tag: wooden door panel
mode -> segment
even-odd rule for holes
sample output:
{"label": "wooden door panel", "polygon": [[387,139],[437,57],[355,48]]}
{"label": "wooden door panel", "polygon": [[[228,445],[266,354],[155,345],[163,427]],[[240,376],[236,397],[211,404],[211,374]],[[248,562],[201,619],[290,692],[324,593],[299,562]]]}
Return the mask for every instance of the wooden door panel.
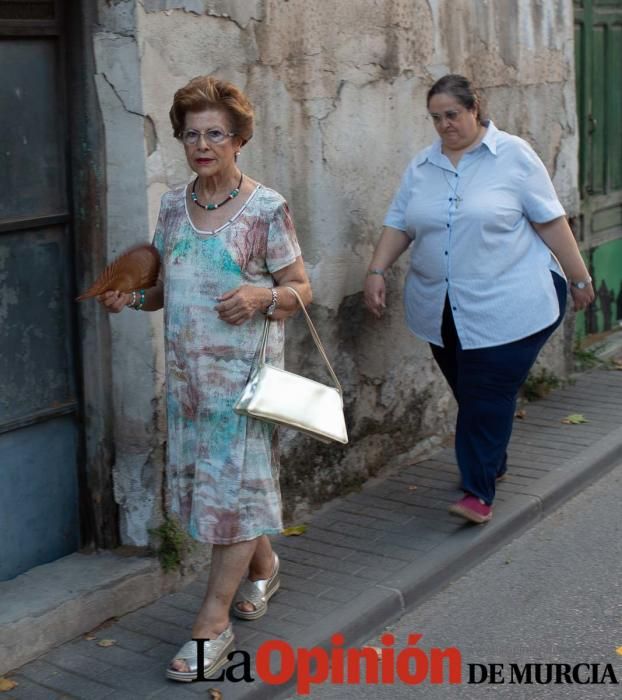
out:
{"label": "wooden door panel", "polygon": [[79,544],[78,487],[78,446],[80,435],[77,418],[73,318],[73,254],[67,156],[67,109],[65,95],[64,41],[59,0],[55,2],[0,2],[0,477],[3,487],[0,491],[0,580],[11,578],[36,565],[51,561],[76,550]]}
{"label": "wooden door panel", "polygon": [[61,101],[56,38],[0,38],[0,63],[4,77],[0,81],[0,191],[9,195],[0,198],[0,220],[29,219],[45,215],[64,213],[67,209],[67,189],[64,147],[61,122],[64,112]]}

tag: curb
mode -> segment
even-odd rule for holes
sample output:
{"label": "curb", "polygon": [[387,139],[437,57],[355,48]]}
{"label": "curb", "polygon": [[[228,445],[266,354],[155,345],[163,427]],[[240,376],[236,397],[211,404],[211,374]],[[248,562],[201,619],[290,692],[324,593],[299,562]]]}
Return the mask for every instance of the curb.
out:
{"label": "curb", "polygon": [[[304,648],[321,647],[329,651],[332,645],[330,639],[336,629],[344,635],[348,646],[359,646],[376,633],[378,629],[399,619],[403,614],[443,588],[542,519],[579,492],[582,488],[606,474],[622,460],[622,427],[607,435],[566,463],[538,481],[533,489],[514,496],[504,503],[501,512],[496,513],[493,522],[484,527],[467,525],[436,550],[358,596],[331,617],[329,630],[325,622],[311,626],[295,646]],[[241,693],[233,692],[226,700],[277,700],[295,694],[295,677],[284,685],[276,686],[261,684],[252,688],[240,689]]]}

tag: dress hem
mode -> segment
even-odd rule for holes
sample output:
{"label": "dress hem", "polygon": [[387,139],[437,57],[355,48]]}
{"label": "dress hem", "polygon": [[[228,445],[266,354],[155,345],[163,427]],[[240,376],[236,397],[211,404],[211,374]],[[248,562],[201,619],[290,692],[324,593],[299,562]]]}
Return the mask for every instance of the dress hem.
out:
{"label": "dress hem", "polygon": [[269,528],[257,533],[257,534],[250,536],[244,536],[233,538],[224,538],[202,539],[188,531],[188,533],[193,539],[202,544],[223,545],[228,545],[255,540],[263,535],[277,535],[282,533],[282,528]]}

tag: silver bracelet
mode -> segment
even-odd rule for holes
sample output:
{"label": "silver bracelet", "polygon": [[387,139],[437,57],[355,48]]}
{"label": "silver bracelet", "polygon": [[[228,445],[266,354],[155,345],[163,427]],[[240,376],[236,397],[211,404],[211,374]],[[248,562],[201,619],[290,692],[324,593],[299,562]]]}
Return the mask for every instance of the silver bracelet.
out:
{"label": "silver bracelet", "polygon": [[271,317],[277,309],[278,305],[278,294],[277,290],[274,286],[271,290],[272,296],[272,300],[271,302],[264,312],[266,316]]}

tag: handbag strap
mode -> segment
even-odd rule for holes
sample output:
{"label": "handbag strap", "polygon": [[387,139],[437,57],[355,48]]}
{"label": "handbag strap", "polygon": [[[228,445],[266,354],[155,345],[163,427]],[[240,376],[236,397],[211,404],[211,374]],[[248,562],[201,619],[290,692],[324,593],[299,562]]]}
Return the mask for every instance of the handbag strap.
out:
{"label": "handbag strap", "polygon": [[[299,294],[293,287],[285,286],[281,287],[292,292],[304,314],[308,327],[317,349],[322,357],[338,391],[342,394],[342,387],[333,369],[327,356],[319,336],[315,328]],[[271,320],[267,317],[266,318],[260,342],[259,357],[259,365],[265,364],[265,356]]]}

